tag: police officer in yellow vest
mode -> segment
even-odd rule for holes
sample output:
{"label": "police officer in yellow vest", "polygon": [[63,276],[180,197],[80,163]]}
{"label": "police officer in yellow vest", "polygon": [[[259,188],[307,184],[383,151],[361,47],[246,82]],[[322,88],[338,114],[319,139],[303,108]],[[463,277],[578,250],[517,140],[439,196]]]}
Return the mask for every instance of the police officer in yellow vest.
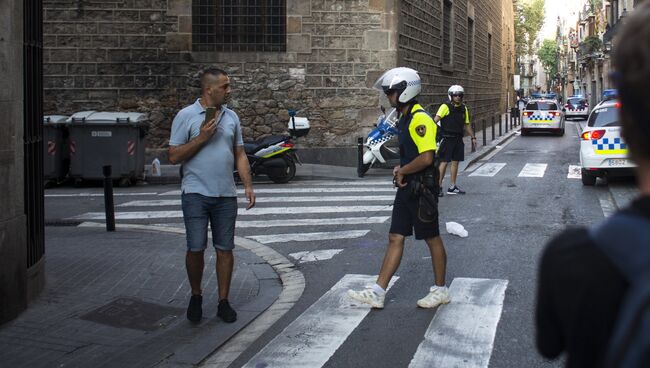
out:
{"label": "police officer in yellow vest", "polygon": [[434,275],[434,282],[426,296],[416,302],[418,306],[424,308],[432,308],[450,301],[447,287],[445,285],[446,261],[446,253],[439,231],[437,204],[438,180],[438,171],[434,165],[435,153],[437,149],[435,139],[437,126],[416,100],[421,90],[421,81],[417,72],[409,68],[396,68],[388,71],[375,82],[375,88],[383,91],[393,107],[397,108],[400,118],[397,125],[400,150],[400,164],[393,169],[395,184],[398,188],[394,201],[388,245],[376,284],[369,286],[363,290],[349,290],[348,294],[351,298],[369,305],[374,308],[383,308],[386,291],[389,282],[399,266],[403,253],[405,238],[415,232],[415,239],[424,239],[430,250]]}
{"label": "police officer in yellow vest", "polygon": [[[459,161],[464,161],[464,149],[463,136],[465,130],[471,137],[472,146],[475,147],[476,143],[476,138],[471,127],[467,106],[463,103],[464,91],[463,87],[459,85],[454,85],[449,88],[448,92],[449,102],[442,104],[433,120],[437,123],[441,122],[439,157],[440,162],[439,169],[440,188],[442,185],[448,163],[451,162],[451,185],[447,190],[447,194],[466,194],[456,184]],[[444,196],[442,189],[439,193],[440,197]]]}

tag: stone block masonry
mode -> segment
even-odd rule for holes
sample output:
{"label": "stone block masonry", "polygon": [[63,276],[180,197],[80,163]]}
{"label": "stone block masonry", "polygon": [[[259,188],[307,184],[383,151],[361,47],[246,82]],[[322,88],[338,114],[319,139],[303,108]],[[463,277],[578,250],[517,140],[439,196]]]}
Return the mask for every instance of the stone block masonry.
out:
{"label": "stone block masonry", "polygon": [[[180,108],[193,102],[199,93],[196,73],[202,67],[212,65],[223,68],[231,74],[234,90],[231,106],[241,115],[245,139],[255,139],[267,134],[284,132],[288,120],[287,109],[299,109],[299,115],[309,117],[313,130],[299,143],[312,147],[354,146],[356,137],[367,134],[379,113],[377,92],[369,88],[383,70],[397,66],[409,66],[420,70],[425,81],[424,103],[444,100],[448,84],[465,83],[476,116],[487,116],[505,108],[505,102],[499,91],[503,89],[500,46],[501,1],[475,1],[476,12],[487,16],[476,22],[476,69],[468,74],[462,57],[467,0],[454,0],[456,27],[454,48],[459,62],[452,71],[443,71],[438,63],[440,46],[440,0],[419,1],[365,0],[344,1],[318,0],[306,1],[286,0],[286,52],[226,52],[198,51],[194,44],[196,36],[192,34],[193,0],[44,0],[45,14],[46,113],[71,113],[85,109],[130,110],[148,112],[152,123],[149,140],[150,149],[165,149],[172,119]],[[488,77],[485,65],[488,20],[494,27],[493,73]],[[426,17],[418,13],[426,8]]]}

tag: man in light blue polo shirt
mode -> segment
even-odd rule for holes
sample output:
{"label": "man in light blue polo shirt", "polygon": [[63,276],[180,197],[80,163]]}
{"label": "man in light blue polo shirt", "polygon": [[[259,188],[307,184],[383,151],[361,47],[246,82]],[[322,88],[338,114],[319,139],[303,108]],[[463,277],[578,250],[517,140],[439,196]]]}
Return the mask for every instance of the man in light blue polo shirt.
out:
{"label": "man in light blue polo shirt", "polygon": [[[230,323],[236,321],[236,313],[229,304],[228,297],[234,262],[233,254],[235,222],[237,214],[237,194],[232,170],[236,166],[244,186],[249,209],[255,205],[255,196],[253,191],[249,163],[244,149],[239,118],[235,112],[227,108],[225,104],[231,94],[230,80],[226,72],[216,68],[204,69],[201,76],[201,97],[193,104],[182,109],[173,120],[169,145],[169,159],[172,164],[182,163],[182,207],[187,237],[186,267],[192,293],[187,311],[187,319],[198,324],[202,317],[202,293],[201,284],[204,266],[204,254],[207,244],[207,228],[210,221],[213,244],[217,255],[216,266],[219,294],[218,316],[223,320]],[[203,124],[207,107],[215,107],[217,111],[215,118]]]}

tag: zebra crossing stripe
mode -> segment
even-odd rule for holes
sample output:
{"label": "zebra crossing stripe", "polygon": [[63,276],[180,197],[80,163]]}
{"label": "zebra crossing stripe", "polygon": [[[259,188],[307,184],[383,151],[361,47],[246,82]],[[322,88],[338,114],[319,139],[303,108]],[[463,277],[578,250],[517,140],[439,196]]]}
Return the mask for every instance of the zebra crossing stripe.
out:
{"label": "zebra crossing stripe", "polygon": [[568,173],[567,178],[572,179],[581,179],[581,166],[577,165],[569,165]]}
{"label": "zebra crossing stripe", "polygon": [[[105,195],[102,193],[54,193],[50,194],[45,194],[44,197],[58,198],[59,197],[102,197]],[[116,193],[112,194],[116,197],[125,196],[135,196],[158,195],[158,192],[135,192],[131,193]]]}
{"label": "zebra crossing stripe", "polygon": [[518,176],[519,177],[536,177],[540,178],[544,176],[547,166],[547,164],[531,163],[527,163],[521,171]]}
{"label": "zebra crossing stripe", "polygon": [[[396,188],[389,186],[374,187],[362,186],[357,187],[310,187],[306,188],[302,187],[265,188],[254,188],[254,192],[258,194],[296,193],[350,193],[354,192],[391,193],[395,193]],[[159,194],[162,196],[181,196],[181,190],[175,190]],[[244,194],[244,189],[237,189],[237,194]]]}
{"label": "zebra crossing stripe", "polygon": [[278,243],[284,243],[293,241],[296,242],[302,242],[326,240],[339,239],[351,239],[365,236],[370,230],[353,230],[349,231],[316,232],[310,233],[294,233],[268,235],[246,236],[248,238],[263,244]]}
{"label": "zebra crossing stripe", "polygon": [[262,228],[304,226],[344,225],[375,224],[386,222],[390,217],[388,216],[377,216],[375,217],[358,217],[336,218],[304,219],[297,219],[287,218],[279,220],[245,221],[247,220],[237,221],[236,224],[236,228]]}
{"label": "zebra crossing stripe", "polygon": [[[333,213],[366,212],[388,212],[392,211],[392,205],[371,205],[367,206],[325,206],[303,207],[255,207],[249,210],[242,208],[238,208],[238,215],[242,216],[253,215],[259,215],[278,214],[287,215]],[[115,212],[115,220],[121,220],[153,219],[160,218],[183,218],[183,211],[175,210],[169,211],[147,211]],[[100,220],[105,219],[105,212],[88,212],[81,215],[75,216],[67,219],[78,220]]]}
{"label": "zebra crossing stripe", "polygon": [[[370,311],[370,306],[360,306],[349,298],[346,293],[348,289],[360,289],[376,281],[376,276],[364,275],[346,274],[339,282],[313,304],[263,348],[249,361],[243,367],[247,368],[268,367],[302,368],[306,367],[315,368],[322,367],[362,321]],[[388,287],[389,290],[399,277],[393,277]]]}
{"label": "zebra crossing stripe", "polygon": [[409,365],[409,368],[444,367],[487,368],[492,352],[497,327],[501,314],[508,280],[487,279],[455,278],[449,288],[451,303],[439,307],[428,328],[422,341]]}
{"label": "zebra crossing stripe", "polygon": [[319,261],[328,260],[332,258],[339,253],[343,251],[343,249],[323,249],[325,250],[307,251],[303,251],[289,254],[289,256],[295,259],[300,263],[303,263]]}
{"label": "zebra crossing stripe", "polygon": [[[256,203],[279,203],[306,202],[346,202],[350,201],[355,202],[386,201],[390,201],[394,200],[394,195],[371,195],[367,196],[311,196],[289,197],[279,197],[275,196],[271,197],[256,197]],[[130,201],[119,205],[116,207],[133,207],[166,206],[181,206],[181,199],[175,199],[173,200],[142,200]],[[247,199],[242,197],[238,198],[238,203],[248,203]]]}
{"label": "zebra crossing stripe", "polygon": [[486,163],[480,167],[469,175],[470,176],[475,176],[492,177],[496,175],[502,168],[506,166],[506,163]]}
{"label": "zebra crossing stripe", "polygon": [[314,185],[339,186],[357,186],[361,185],[366,186],[386,186],[393,187],[393,182],[389,180],[357,180],[355,181],[314,181],[298,183],[292,183],[288,185],[293,186]]}

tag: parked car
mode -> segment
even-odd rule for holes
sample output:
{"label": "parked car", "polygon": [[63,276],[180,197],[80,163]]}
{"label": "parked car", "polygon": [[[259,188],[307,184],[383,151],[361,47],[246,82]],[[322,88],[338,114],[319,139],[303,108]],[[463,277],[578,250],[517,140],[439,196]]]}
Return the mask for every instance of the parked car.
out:
{"label": "parked car", "polygon": [[522,114],[521,123],[521,135],[524,136],[534,131],[542,131],[553,132],[560,136],[564,135],[565,129],[564,113],[560,108],[556,101],[544,99],[536,99],[528,102]]}
{"label": "parked car", "polygon": [[586,99],[582,97],[571,97],[567,99],[567,102],[564,107],[566,111],[565,110],[565,115],[566,119],[575,117],[583,119],[587,119],[589,115],[589,105]]}
{"label": "parked car", "polygon": [[622,176],[633,176],[635,164],[629,159],[627,146],[621,134],[621,124],[619,118],[619,111],[620,105],[617,99],[603,102],[595,107],[589,116],[587,124],[581,135],[580,146],[580,159],[582,183],[588,186],[595,185],[597,177]]}

